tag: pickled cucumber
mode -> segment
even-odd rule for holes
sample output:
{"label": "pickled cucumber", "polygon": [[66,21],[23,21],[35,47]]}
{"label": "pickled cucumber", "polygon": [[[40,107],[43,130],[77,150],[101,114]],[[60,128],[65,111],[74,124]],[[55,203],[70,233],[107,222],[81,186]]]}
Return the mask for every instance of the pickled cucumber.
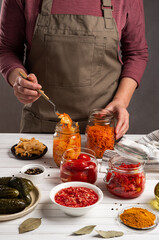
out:
{"label": "pickled cucumber", "polygon": [[0,199],[0,214],[11,214],[19,212],[23,210],[27,205],[25,201],[26,200],[20,199]]}
{"label": "pickled cucumber", "polygon": [[[8,187],[10,180],[13,178],[11,177],[1,177],[0,180],[0,185],[7,185]],[[24,178],[20,178],[18,179],[23,179],[21,180],[25,182],[27,186],[29,191],[31,191],[34,187],[33,183],[28,179]]]}
{"label": "pickled cucumber", "polygon": [[14,198],[18,197],[19,193],[19,191],[18,190],[4,185],[0,185],[0,198]]}
{"label": "pickled cucumber", "polygon": [[30,204],[32,199],[31,200],[31,196],[28,189],[26,182],[21,179],[22,178],[13,177],[9,182],[9,184],[8,185],[13,188],[17,189],[19,192],[19,198],[20,198],[26,201],[27,206],[28,205]]}

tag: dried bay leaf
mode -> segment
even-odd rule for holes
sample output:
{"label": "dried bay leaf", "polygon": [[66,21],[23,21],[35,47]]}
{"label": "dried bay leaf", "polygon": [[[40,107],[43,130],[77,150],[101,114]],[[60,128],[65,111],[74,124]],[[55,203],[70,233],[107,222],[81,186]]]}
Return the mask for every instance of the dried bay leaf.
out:
{"label": "dried bay leaf", "polygon": [[97,233],[104,238],[108,238],[119,237],[124,235],[124,233],[120,231],[108,231],[96,230]]}
{"label": "dried bay leaf", "polygon": [[24,233],[30,231],[32,231],[38,228],[41,224],[41,218],[30,218],[24,221],[24,222],[20,224],[19,229],[19,233]]}
{"label": "dried bay leaf", "polygon": [[86,226],[80,229],[73,233],[73,234],[78,235],[83,235],[91,233],[96,226],[97,225],[90,225]]}

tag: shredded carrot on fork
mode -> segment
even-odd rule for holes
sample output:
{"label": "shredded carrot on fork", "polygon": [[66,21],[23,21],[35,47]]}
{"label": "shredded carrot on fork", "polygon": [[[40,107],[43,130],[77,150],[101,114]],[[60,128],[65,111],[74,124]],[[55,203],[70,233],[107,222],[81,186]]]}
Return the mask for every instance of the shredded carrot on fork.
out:
{"label": "shredded carrot on fork", "polygon": [[64,127],[64,125],[67,126],[69,128],[71,128],[72,124],[72,120],[68,114],[64,113],[62,114],[56,114],[59,116],[57,117],[61,119],[60,123],[61,121],[61,125],[62,123]]}

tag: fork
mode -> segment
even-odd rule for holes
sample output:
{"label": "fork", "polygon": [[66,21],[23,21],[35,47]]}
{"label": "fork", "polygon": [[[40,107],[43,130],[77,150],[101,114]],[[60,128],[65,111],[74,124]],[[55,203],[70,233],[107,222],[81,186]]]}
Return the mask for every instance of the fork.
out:
{"label": "fork", "polygon": [[[44,92],[43,90],[37,89],[37,92],[41,94],[43,98],[49,102],[51,105],[52,103],[53,108],[54,106],[54,111],[56,115],[59,115],[60,114],[56,108],[56,106]],[[22,72],[19,72],[19,75],[23,78],[27,80],[29,80],[27,76],[27,75]]]}

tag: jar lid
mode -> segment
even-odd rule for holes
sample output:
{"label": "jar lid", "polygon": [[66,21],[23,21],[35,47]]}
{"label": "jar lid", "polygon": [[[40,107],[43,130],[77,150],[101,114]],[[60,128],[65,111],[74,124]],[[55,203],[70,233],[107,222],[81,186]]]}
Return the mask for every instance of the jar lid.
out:
{"label": "jar lid", "polygon": [[119,154],[121,156],[125,158],[127,158],[133,160],[137,160],[141,162],[141,163],[145,163],[148,159],[148,155],[147,154],[144,150],[138,149],[136,147],[128,146],[120,142],[118,142],[115,146],[114,148],[115,152]]}

